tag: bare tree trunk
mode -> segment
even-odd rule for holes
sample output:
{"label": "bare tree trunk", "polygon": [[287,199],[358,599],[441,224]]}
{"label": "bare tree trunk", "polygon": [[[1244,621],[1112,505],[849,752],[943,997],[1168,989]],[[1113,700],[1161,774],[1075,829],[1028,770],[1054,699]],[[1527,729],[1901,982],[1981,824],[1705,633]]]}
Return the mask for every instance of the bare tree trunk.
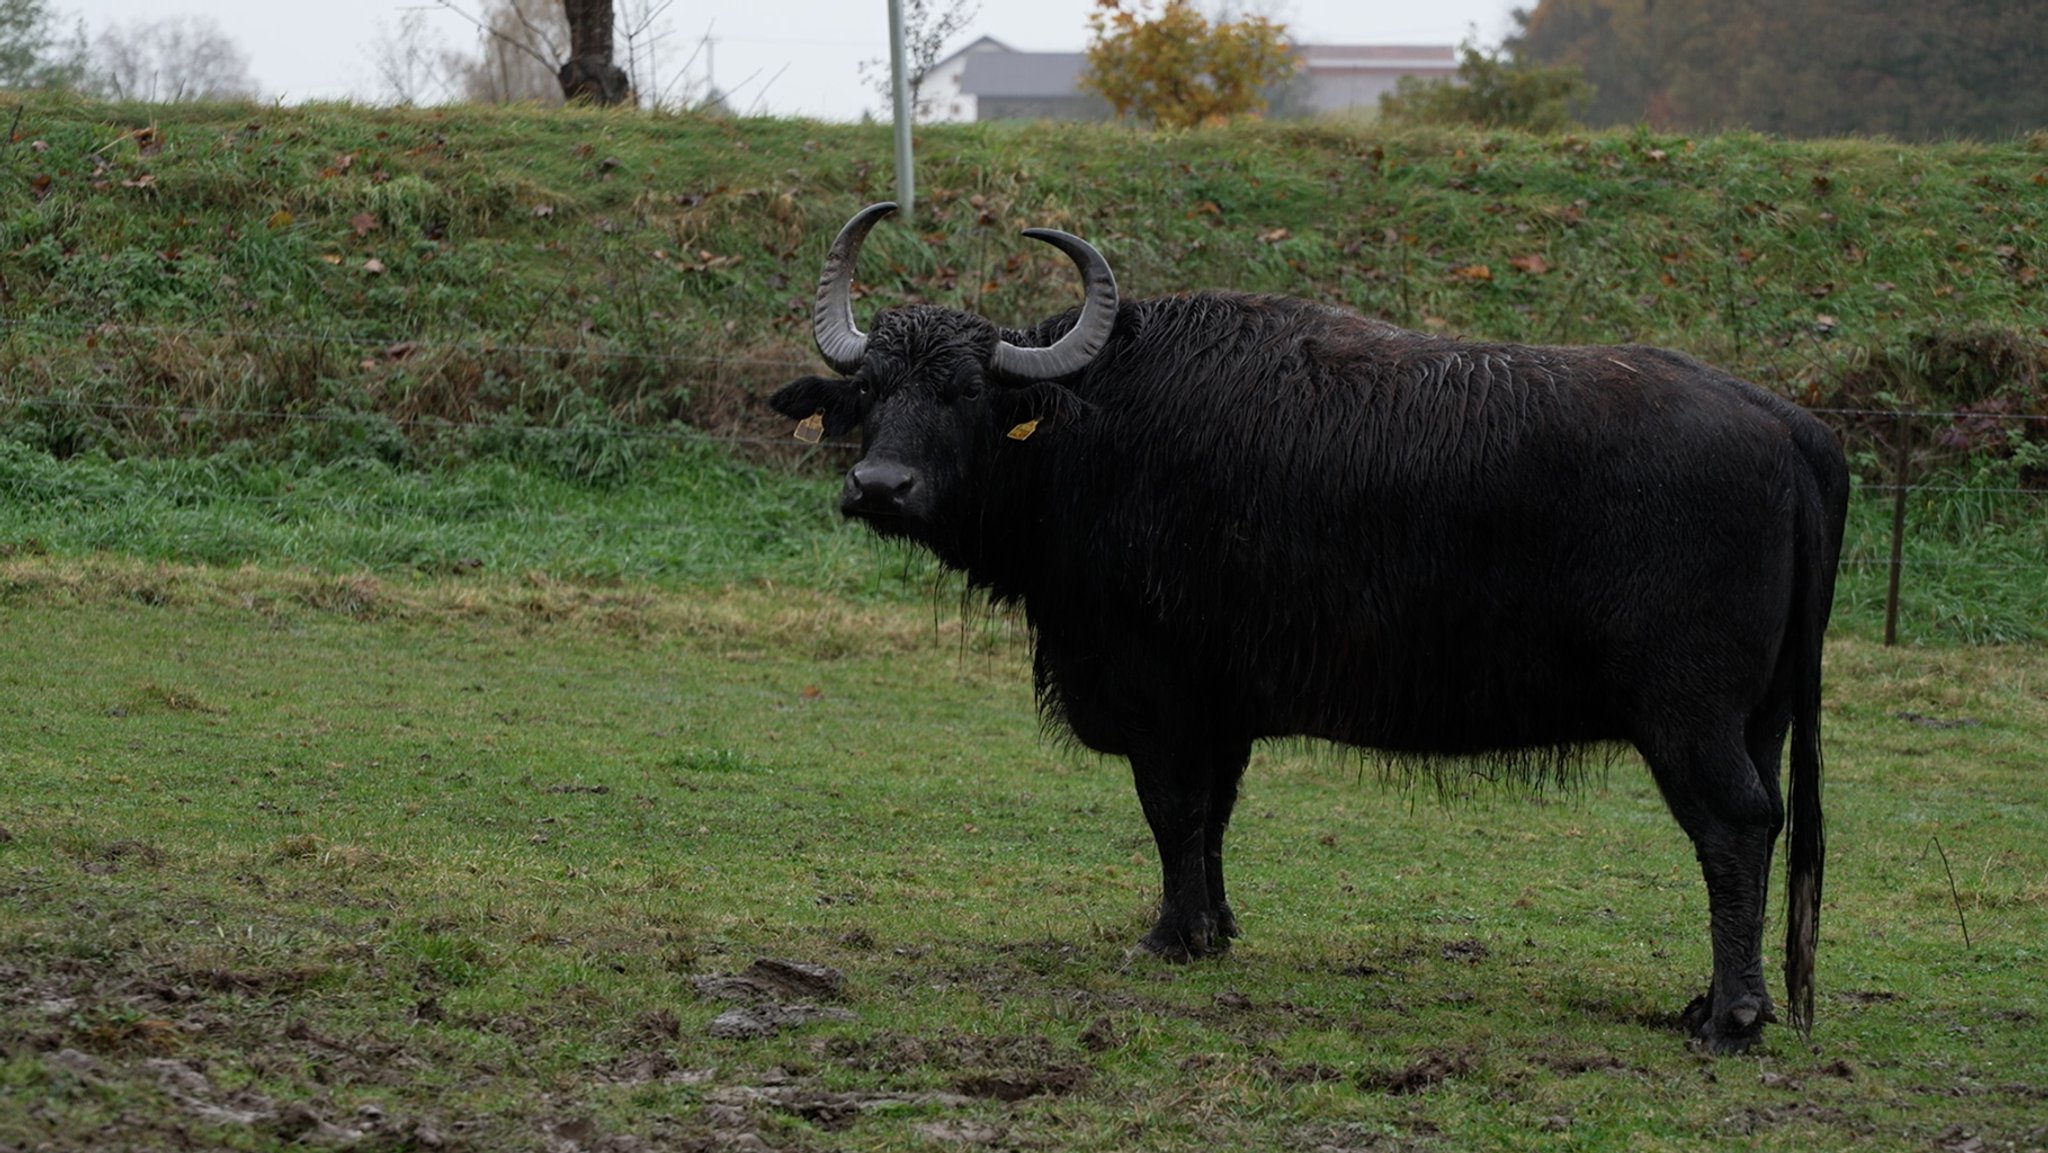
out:
{"label": "bare tree trunk", "polygon": [[583,99],[602,105],[614,105],[629,102],[633,97],[629,76],[613,63],[613,0],[562,0],[570,34],[570,58],[561,65],[558,76],[565,98],[572,101]]}

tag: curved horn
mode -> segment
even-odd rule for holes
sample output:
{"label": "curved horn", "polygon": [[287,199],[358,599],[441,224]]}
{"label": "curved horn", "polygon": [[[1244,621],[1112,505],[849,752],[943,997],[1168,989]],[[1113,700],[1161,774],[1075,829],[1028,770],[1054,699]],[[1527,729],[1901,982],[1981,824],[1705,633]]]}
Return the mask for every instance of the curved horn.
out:
{"label": "curved horn", "polygon": [[1072,330],[1048,348],[1024,348],[999,340],[989,365],[996,372],[1021,380],[1047,380],[1071,374],[1087,366],[1106,343],[1117,315],[1118,291],[1108,262],[1096,249],[1076,236],[1053,229],[1026,229],[1022,235],[1054,245],[1073,260],[1084,281],[1084,303]]}
{"label": "curved horn", "polygon": [[822,358],[835,371],[848,376],[858,370],[865,354],[868,338],[856,325],[851,306],[851,284],[856,258],[866,236],[876,222],[897,210],[895,202],[881,202],[869,206],[854,215],[840,230],[825,257],[814,304],[814,338]]}

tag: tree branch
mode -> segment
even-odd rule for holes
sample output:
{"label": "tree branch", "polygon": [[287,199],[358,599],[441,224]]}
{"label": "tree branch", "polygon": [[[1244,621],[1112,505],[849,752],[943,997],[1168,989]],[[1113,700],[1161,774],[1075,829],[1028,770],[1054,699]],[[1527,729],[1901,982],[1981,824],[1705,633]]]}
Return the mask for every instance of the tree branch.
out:
{"label": "tree branch", "polygon": [[[435,0],[440,7],[456,14],[480,31],[513,47],[526,54],[551,71],[559,69],[560,63],[547,57],[531,45],[516,38],[479,19],[450,0]],[[516,6],[512,5],[512,10],[524,26],[545,42],[548,38],[536,28]],[[553,44],[548,44],[549,50],[553,51]]]}

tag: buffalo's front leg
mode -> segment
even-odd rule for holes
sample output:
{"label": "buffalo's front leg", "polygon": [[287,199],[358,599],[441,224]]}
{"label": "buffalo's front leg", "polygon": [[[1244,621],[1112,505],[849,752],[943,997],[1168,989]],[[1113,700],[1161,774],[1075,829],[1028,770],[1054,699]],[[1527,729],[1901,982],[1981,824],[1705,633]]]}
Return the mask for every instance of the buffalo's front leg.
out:
{"label": "buffalo's front leg", "polygon": [[1238,930],[1225,898],[1221,847],[1249,749],[1248,743],[1228,741],[1194,747],[1187,745],[1134,749],[1130,758],[1139,799],[1161,859],[1162,896],[1157,924],[1139,942],[1140,947],[1166,959],[1181,960],[1222,952]]}

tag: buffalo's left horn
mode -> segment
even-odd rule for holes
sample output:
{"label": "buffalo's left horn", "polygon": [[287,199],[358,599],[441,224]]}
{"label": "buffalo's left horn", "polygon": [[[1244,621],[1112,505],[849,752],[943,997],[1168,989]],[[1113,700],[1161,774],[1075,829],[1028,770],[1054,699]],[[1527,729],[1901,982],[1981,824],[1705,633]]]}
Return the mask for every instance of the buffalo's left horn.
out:
{"label": "buffalo's left horn", "polygon": [[1084,303],[1072,330],[1052,345],[1044,348],[1024,348],[999,340],[989,366],[998,373],[1020,380],[1049,380],[1070,374],[1087,366],[1106,343],[1114,325],[1118,303],[1118,291],[1108,262],[1096,249],[1076,236],[1053,229],[1026,229],[1022,235],[1054,245],[1071,258],[1084,279]]}
{"label": "buffalo's left horn", "polygon": [[851,286],[855,261],[866,236],[876,222],[897,210],[895,202],[881,202],[866,207],[852,217],[840,230],[827,253],[819,280],[814,306],[814,337],[821,356],[830,367],[841,374],[850,375],[860,368],[869,338],[856,326],[851,303]]}

